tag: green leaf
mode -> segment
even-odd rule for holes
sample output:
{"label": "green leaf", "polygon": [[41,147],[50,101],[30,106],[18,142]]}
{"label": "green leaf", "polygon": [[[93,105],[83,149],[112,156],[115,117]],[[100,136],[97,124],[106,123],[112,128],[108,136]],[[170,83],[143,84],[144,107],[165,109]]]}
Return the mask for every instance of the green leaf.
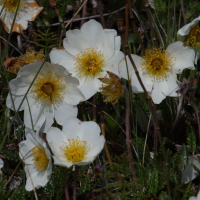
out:
{"label": "green leaf", "polygon": [[150,175],[149,186],[149,193],[155,194],[154,195],[155,197],[158,191],[159,183],[158,178],[159,176],[157,170],[155,168],[150,172],[149,177]]}
{"label": "green leaf", "polygon": [[191,148],[190,151],[191,153],[195,153],[196,151],[196,135],[193,128],[189,122],[188,124],[188,128],[187,126],[188,134],[189,134],[187,138],[186,137],[187,143]]}
{"label": "green leaf", "polygon": [[187,150],[185,144],[183,144],[179,151],[174,155],[174,160],[179,171],[183,171],[185,167],[185,166],[187,163],[188,156],[187,155]]}
{"label": "green leaf", "polygon": [[189,196],[189,193],[191,189],[192,183],[192,181],[190,181],[187,186],[185,190],[184,191],[183,195],[182,200],[188,200]]}
{"label": "green leaf", "polygon": [[80,195],[88,191],[90,191],[91,187],[91,181],[89,175],[87,175],[83,178],[85,179],[82,179],[81,183],[81,187],[78,193],[78,195]]}
{"label": "green leaf", "polygon": [[26,195],[27,191],[25,189],[25,185],[22,185],[18,187],[13,199],[14,200],[27,200]]}
{"label": "green leaf", "polygon": [[159,196],[159,200],[170,200],[170,199],[167,193],[163,191],[162,191]]}
{"label": "green leaf", "polygon": [[44,192],[48,198],[54,197],[55,193],[55,179],[54,175],[52,175],[49,181],[45,187],[44,190]]}

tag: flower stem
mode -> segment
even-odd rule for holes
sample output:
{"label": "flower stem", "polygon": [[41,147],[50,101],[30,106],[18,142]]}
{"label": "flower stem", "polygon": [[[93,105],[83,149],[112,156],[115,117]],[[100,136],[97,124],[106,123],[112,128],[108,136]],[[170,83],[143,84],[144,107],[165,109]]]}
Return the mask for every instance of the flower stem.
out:
{"label": "flower stem", "polygon": [[154,121],[155,128],[157,132],[158,137],[162,152],[165,162],[165,166],[167,181],[167,188],[168,194],[170,198],[170,200],[172,199],[171,194],[169,182],[169,166],[165,150],[162,139],[160,132],[160,129],[158,123],[156,109],[154,108],[154,104],[153,104],[149,95],[142,81],[136,66],[130,54],[128,45],[126,43],[125,47],[126,53],[127,54],[132,65],[135,71],[135,73],[141,86],[142,87],[147,99],[147,102],[151,111]]}
{"label": "flower stem", "polygon": [[133,180],[135,184],[135,186],[137,190],[139,189],[137,181],[137,175],[136,175],[132,159],[132,154],[130,144],[130,135],[129,137],[130,131],[129,116],[130,109],[129,106],[129,93],[126,87],[123,86],[124,92],[126,99],[126,142],[128,153],[129,161],[133,177]]}
{"label": "flower stem", "polygon": [[[103,135],[105,139],[105,119],[103,114],[101,114],[100,124],[101,128],[102,135]],[[111,168],[113,171],[113,168],[110,156],[107,145],[106,141],[105,140],[104,147],[108,161]]]}
{"label": "flower stem", "polygon": [[74,180],[73,189],[73,200],[76,200],[76,186],[77,178],[78,170],[78,166],[75,166]]}
{"label": "flower stem", "polygon": [[65,192],[66,200],[69,200],[69,195],[68,188],[67,179],[66,175],[65,168],[62,168],[64,181],[65,188]]}

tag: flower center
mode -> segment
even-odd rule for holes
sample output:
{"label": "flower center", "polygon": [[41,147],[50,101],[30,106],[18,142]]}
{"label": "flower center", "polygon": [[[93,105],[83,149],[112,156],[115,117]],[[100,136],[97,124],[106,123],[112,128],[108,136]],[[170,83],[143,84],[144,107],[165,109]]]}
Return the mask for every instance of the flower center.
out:
{"label": "flower center", "polygon": [[[5,1],[7,0],[3,0],[1,1],[1,5],[3,5],[5,4],[4,10],[5,8],[6,12],[15,13],[18,6],[19,0],[9,0]],[[18,12],[21,11],[23,11],[27,6],[27,4],[25,0],[20,0],[20,4],[19,7]],[[6,5],[5,3],[6,1]]]}
{"label": "flower center", "polygon": [[42,84],[41,90],[48,95],[51,96],[54,90],[54,85],[52,83],[48,82],[46,83],[43,85]]}
{"label": "flower center", "polygon": [[56,73],[54,75],[52,72],[48,72],[45,76],[43,73],[39,74],[34,83],[31,89],[31,91],[35,97],[33,98],[42,104],[50,105],[55,104],[57,104],[61,102],[63,98],[66,86],[67,85],[63,84],[63,79],[59,77]]}
{"label": "flower center", "polygon": [[196,35],[196,43],[197,47],[200,47],[200,28],[192,28],[189,33],[190,43],[193,48],[195,47],[194,35],[195,37]]}
{"label": "flower center", "polygon": [[159,48],[153,48],[155,49],[150,49],[146,50],[145,55],[143,58],[144,60],[142,64],[140,64],[144,67],[142,69],[143,73],[147,74],[148,75],[152,78],[158,80],[166,79],[168,76],[170,72],[171,74],[173,70],[172,65],[172,59],[170,58],[170,54],[168,53],[164,50],[163,51]]}
{"label": "flower center", "polygon": [[68,143],[64,142],[66,144],[61,147],[61,148],[64,152],[65,155],[67,159],[73,163],[81,162],[85,157],[89,150],[89,146],[87,146],[87,142],[85,141],[80,140],[78,136],[76,139],[68,139]]}
{"label": "flower center", "polygon": [[99,75],[103,70],[105,63],[103,53],[102,55],[101,51],[96,50],[88,48],[86,48],[85,51],[81,52],[81,53],[76,55],[77,59],[76,60],[75,67],[77,70],[79,77],[82,77],[93,78]]}
{"label": "flower center", "polygon": [[31,160],[33,161],[37,171],[42,171],[42,170],[47,168],[49,161],[49,159],[47,157],[44,149],[38,146],[36,146],[32,149],[33,157],[35,157]]}

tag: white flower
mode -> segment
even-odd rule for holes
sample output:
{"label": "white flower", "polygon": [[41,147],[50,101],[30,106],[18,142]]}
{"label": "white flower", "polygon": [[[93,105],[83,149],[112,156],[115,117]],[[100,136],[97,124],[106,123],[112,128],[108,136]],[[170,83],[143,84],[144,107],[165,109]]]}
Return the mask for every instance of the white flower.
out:
{"label": "white flower", "polygon": [[[180,74],[184,68],[194,69],[194,60],[195,54],[194,50],[183,43],[179,41],[169,45],[166,51],[162,51],[160,48],[148,49],[144,57],[142,58],[136,55],[131,55],[135,63],[142,81],[147,91],[149,92],[154,103],[158,104],[164,99],[168,96],[176,97],[178,93],[174,92],[178,89],[177,78],[176,74]],[[133,93],[144,92],[138,80],[134,70],[127,55],[127,62],[130,79]],[[125,58],[120,61],[119,66],[119,73],[123,78],[128,79]]]}
{"label": "white flower", "polygon": [[[19,8],[18,11],[14,25],[13,30],[11,31],[20,33],[27,28],[28,21],[34,21],[35,19],[42,10],[44,8],[38,6],[35,0],[20,0]],[[1,0],[0,3],[0,9],[1,11],[5,3],[5,5],[4,9],[0,17],[0,19],[5,27],[5,29],[8,33],[10,32],[16,10],[17,9],[19,0]]]}
{"label": "white flower", "polygon": [[177,34],[180,36],[180,40],[185,42],[187,38],[188,35],[190,39],[190,43],[194,48],[194,36],[196,36],[197,46],[200,46],[200,26],[199,28],[200,15],[199,17],[194,19],[191,23],[187,24],[180,29],[179,29]]}
{"label": "white flower", "polygon": [[118,65],[119,61],[123,58],[123,54],[120,50],[121,42],[121,38],[118,36],[116,31],[112,29],[103,29],[100,23],[94,20],[91,20],[85,23],[84,23],[80,30],[76,29],[67,31],[66,36],[63,42],[64,47],[63,49],[59,48],[59,49],[54,48],[50,54],[50,58],[52,63],[57,63],[63,66],[75,77],[81,82],[79,87],[87,100],[96,93],[102,85],[102,84],[98,78],[103,78],[107,75],[107,71],[113,72],[118,75]]}
{"label": "white flower", "polygon": [[185,167],[184,171],[182,173],[182,181],[186,184],[190,181],[194,179],[199,175],[197,171],[193,168],[193,164],[194,165],[199,169],[200,169],[200,162],[198,157],[196,156],[200,156],[200,154],[199,154],[192,156],[188,156],[188,163]]}
{"label": "white flower", "polygon": [[200,200],[200,190],[197,195],[197,197],[195,197],[193,196],[188,199],[191,200]]}
{"label": "white flower", "polygon": [[[28,94],[25,100],[20,109],[20,110],[24,110],[24,122],[26,127],[32,128],[32,122],[33,120],[34,130],[39,130],[45,132],[50,128],[54,121],[54,116],[58,124],[63,125],[66,119],[77,116],[78,111],[76,106],[79,102],[84,100],[84,97],[80,90],[76,87],[79,83],[77,79],[70,76],[69,72],[63,67],[58,65],[54,65],[50,63],[45,63],[42,68]],[[27,65],[20,69],[18,73],[16,78],[9,83],[14,102],[15,109],[14,109],[10,93],[8,95],[6,102],[7,107],[13,110],[18,109],[21,102],[24,96],[42,64],[40,61],[35,61],[31,64]]]}
{"label": "white flower", "polygon": [[52,127],[48,130],[47,135],[47,140],[50,147],[54,155],[54,164],[59,165],[65,167],[70,167],[73,165],[85,165],[91,163],[99,155],[103,148],[105,140],[103,135],[100,136],[100,129],[96,122],[91,121],[87,122],[82,122],[76,118],[72,118],[67,120],[63,126],[62,132],[60,129]]}
{"label": "white flower", "polygon": [[25,166],[24,166],[27,178],[26,185],[25,187],[27,191],[29,191],[33,190],[33,186],[34,185],[35,188],[43,187],[46,185],[50,178],[52,173],[52,168],[51,157],[49,149],[48,150],[47,145],[39,136],[39,131],[36,132],[36,133],[32,130],[28,128],[25,129],[26,136],[26,140],[23,141],[19,143],[19,154],[21,159],[25,162]]}
{"label": "white flower", "polygon": [[4,163],[2,159],[0,157],[0,169],[3,167]]}

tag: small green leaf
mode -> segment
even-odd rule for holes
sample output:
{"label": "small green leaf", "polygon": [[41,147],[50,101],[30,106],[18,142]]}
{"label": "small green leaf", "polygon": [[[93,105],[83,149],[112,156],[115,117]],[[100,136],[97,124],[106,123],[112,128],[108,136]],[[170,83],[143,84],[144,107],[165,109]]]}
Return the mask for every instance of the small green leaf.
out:
{"label": "small green leaf", "polygon": [[191,147],[190,150],[191,153],[195,153],[196,151],[196,135],[193,128],[189,122],[188,125],[187,130],[189,131],[187,131],[189,135],[188,136],[186,139],[187,140],[187,144]]}
{"label": "small green leaf", "polygon": [[158,191],[159,184],[158,177],[159,177],[158,174],[157,170],[155,168],[150,172],[149,177],[150,175],[149,186],[149,193],[151,193],[155,195],[155,197]]}
{"label": "small green leaf", "polygon": [[159,196],[159,200],[170,200],[170,199],[167,193],[163,191],[162,191]]}

